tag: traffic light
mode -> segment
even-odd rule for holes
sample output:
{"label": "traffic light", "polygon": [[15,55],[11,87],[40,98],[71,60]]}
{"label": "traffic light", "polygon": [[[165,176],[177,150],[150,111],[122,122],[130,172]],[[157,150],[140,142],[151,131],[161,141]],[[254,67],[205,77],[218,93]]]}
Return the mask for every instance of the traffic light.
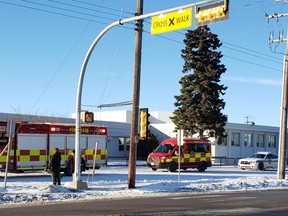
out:
{"label": "traffic light", "polygon": [[93,123],[94,121],[94,113],[92,112],[86,111],[82,117],[82,121],[85,123]]}
{"label": "traffic light", "polygon": [[144,139],[146,139],[149,132],[148,127],[148,126],[150,123],[148,120],[148,119],[150,115],[148,112],[148,108],[144,108],[140,109],[140,137]]}
{"label": "traffic light", "polygon": [[196,26],[207,25],[207,24],[219,21],[228,19],[229,17],[229,0],[225,0],[222,2],[218,3],[201,7],[195,7],[195,24]]}
{"label": "traffic light", "polygon": [[0,146],[2,146],[7,145],[9,141],[9,137],[7,137],[3,135],[0,137]]}

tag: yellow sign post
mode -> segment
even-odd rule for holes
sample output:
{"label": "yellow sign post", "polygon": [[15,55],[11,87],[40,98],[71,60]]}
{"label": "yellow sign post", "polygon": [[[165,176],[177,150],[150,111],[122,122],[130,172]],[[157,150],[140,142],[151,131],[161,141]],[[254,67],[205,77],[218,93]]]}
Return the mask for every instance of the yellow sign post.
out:
{"label": "yellow sign post", "polygon": [[189,27],[192,25],[192,8],[187,8],[187,9],[176,12],[165,14],[160,14],[162,15],[152,17],[151,32],[152,35],[176,30]]}

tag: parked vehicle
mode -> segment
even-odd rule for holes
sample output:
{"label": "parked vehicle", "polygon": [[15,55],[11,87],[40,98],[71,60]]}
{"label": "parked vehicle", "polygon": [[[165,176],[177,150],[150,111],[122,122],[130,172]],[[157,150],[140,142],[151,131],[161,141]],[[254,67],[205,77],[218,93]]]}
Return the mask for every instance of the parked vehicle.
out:
{"label": "parked vehicle", "polygon": [[[202,172],[206,170],[208,166],[211,167],[211,145],[210,140],[189,138],[183,140],[183,146],[181,146],[180,163],[180,169],[185,170],[189,168],[195,168]],[[147,165],[152,168],[155,172],[158,169],[166,169],[171,172],[177,171],[178,167],[178,158],[179,152],[178,154],[179,147],[177,143],[177,139],[176,138],[172,139],[168,139],[163,141],[153,152],[148,155],[147,161]]]}
{"label": "parked vehicle", "polygon": [[[58,147],[61,154],[61,170],[67,175],[71,175],[74,171],[74,159],[72,153],[75,147],[75,125],[71,124],[39,123],[17,122],[13,126],[13,133],[11,138],[10,153],[8,151],[6,144],[0,142],[0,169],[5,169],[6,165],[7,157],[9,153],[8,164],[8,170],[14,172],[23,172],[27,170],[44,170],[48,168],[48,164],[53,153],[53,148]],[[81,158],[82,156],[81,165],[81,171],[94,167],[98,168],[102,165],[107,164],[107,126],[86,125],[86,124],[81,126],[80,144]],[[97,167],[94,166],[94,158],[96,158]],[[2,128],[6,128],[7,122],[6,125],[2,123]]]}
{"label": "parked vehicle", "polygon": [[247,158],[240,159],[238,163],[239,168],[243,170],[248,169],[257,170],[276,169],[277,169],[278,163],[278,156],[270,152],[258,152],[253,154]]}

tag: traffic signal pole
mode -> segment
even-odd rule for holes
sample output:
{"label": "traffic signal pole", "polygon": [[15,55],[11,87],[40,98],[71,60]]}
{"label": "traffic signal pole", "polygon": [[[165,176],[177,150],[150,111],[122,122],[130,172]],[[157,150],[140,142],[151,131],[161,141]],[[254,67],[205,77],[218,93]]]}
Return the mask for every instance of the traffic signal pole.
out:
{"label": "traffic signal pole", "polygon": [[[81,169],[80,165],[81,161],[80,152],[80,145],[81,123],[81,111],[82,91],[84,78],[89,60],[91,56],[94,49],[100,40],[105,34],[108,31],[113,27],[134,21],[142,20],[149,17],[158,16],[162,14],[173,12],[188,8],[210,3],[217,0],[206,0],[196,3],[189,4],[173,8],[141,15],[136,16],[119,20],[112,23],[102,30],[98,36],[95,39],[88,50],[83,62],[82,65],[79,77],[76,98],[76,113],[75,130],[76,128],[75,135],[75,169],[72,182],[70,183],[70,187],[78,189],[84,189],[88,187],[86,183],[81,181]],[[138,123],[138,111],[136,115],[136,110],[140,110],[139,109],[139,94],[138,97],[134,95],[132,99],[138,102],[133,102],[133,109],[134,114],[132,113],[133,122],[132,123],[134,129],[133,130],[130,135],[131,135],[130,139],[134,142],[136,137],[138,126],[134,126]],[[132,159],[133,166],[132,164],[131,168],[133,171],[133,175],[131,175],[131,179],[128,187],[131,188],[135,187],[135,174],[136,161]],[[135,152],[132,154],[134,155],[137,153]],[[139,67],[140,65],[136,66]],[[139,81],[140,84],[140,78]]]}

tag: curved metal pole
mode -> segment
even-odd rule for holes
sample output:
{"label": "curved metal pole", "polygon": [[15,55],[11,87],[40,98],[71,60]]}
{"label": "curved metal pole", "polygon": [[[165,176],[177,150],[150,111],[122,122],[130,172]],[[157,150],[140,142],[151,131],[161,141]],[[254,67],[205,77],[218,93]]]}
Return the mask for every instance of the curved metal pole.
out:
{"label": "curved metal pole", "polygon": [[80,144],[81,124],[81,118],[80,120],[81,114],[81,101],[83,82],[88,62],[94,49],[96,45],[102,37],[108,30],[117,25],[119,25],[119,21],[118,21],[111,24],[104,29],[96,38],[93,42],[88,51],[83,62],[80,75],[79,77],[77,93],[76,106],[76,123],[75,128],[76,126],[75,137],[75,170],[73,176],[73,182],[79,182],[81,181],[81,177],[80,156]]}
{"label": "curved metal pole", "polygon": [[[93,42],[88,51],[83,62],[79,78],[78,85],[76,103],[76,121],[75,125],[76,129],[75,134],[75,168],[73,176],[73,181],[71,185],[71,187],[76,187],[77,189],[79,188],[77,182],[81,182],[80,151],[80,145],[81,123],[80,119],[81,113],[81,105],[82,89],[84,77],[89,59],[95,47],[104,34],[113,27],[119,25],[133,21],[135,21],[146,18],[155,16],[166,13],[172,12],[202,4],[206,4],[210,2],[214,2],[216,0],[205,0],[207,1],[203,1],[173,8],[141,15],[129,18],[126,18],[122,20],[116,21],[112,23],[102,30],[101,32],[96,38]],[[82,188],[88,188],[84,184]]]}

